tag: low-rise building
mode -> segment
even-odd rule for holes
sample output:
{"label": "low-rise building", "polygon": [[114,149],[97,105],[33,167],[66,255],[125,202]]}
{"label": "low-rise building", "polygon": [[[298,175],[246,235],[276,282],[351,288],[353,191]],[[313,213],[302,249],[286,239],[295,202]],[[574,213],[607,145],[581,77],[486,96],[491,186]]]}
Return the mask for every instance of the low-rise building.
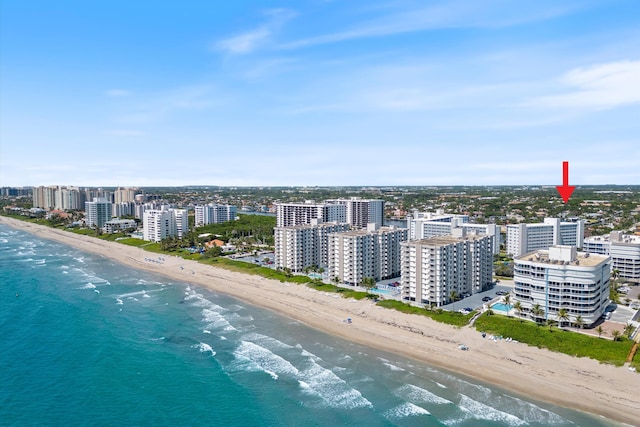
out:
{"label": "low-rise building", "polygon": [[609,255],[611,258],[611,267],[616,276],[634,282],[640,282],[640,236],[636,235],[628,234],[618,231],[613,231],[609,235],[588,237],[584,239],[583,250],[590,253],[595,254]]}
{"label": "low-rise building", "polygon": [[132,219],[123,219],[116,218],[106,221],[103,227],[103,231],[108,234],[116,233],[126,231],[134,231],[137,227],[137,222]]}
{"label": "low-rise building", "polygon": [[[602,316],[609,302],[609,283],[611,267],[611,260],[609,256],[578,252],[574,246],[555,245],[546,250],[539,250],[514,258],[514,287],[513,302],[519,302],[525,315],[535,320],[540,321],[549,319],[560,322],[575,323],[578,317],[587,325],[591,325]],[[567,311],[568,319],[560,319],[559,312],[563,309]],[[536,308],[541,310],[538,314]]]}

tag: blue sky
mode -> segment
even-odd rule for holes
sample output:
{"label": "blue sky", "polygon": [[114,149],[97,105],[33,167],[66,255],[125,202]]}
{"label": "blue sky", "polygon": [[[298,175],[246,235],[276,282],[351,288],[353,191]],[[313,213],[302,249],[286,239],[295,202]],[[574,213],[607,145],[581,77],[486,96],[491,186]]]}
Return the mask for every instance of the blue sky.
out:
{"label": "blue sky", "polygon": [[640,3],[634,0],[572,1],[519,0],[255,1],[198,1],[172,2],[7,0],[0,2],[0,185],[264,185],[458,185],[561,184],[562,161],[569,160],[571,184],[640,184]]}

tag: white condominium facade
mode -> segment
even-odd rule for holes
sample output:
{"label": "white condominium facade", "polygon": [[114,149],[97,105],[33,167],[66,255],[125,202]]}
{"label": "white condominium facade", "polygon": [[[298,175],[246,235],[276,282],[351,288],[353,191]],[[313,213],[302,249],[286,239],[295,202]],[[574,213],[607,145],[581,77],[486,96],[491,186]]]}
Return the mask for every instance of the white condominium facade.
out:
{"label": "white condominium facade", "polygon": [[612,270],[621,278],[636,282],[640,282],[640,236],[625,234],[619,231],[614,231],[608,235],[602,236],[588,237],[584,239],[583,250],[590,253],[595,254],[609,255],[612,261],[611,266]]}
{"label": "white condominium facade", "polygon": [[407,224],[410,234],[410,240],[418,240],[432,237],[452,234],[452,230],[456,228],[461,228],[471,233],[490,236],[493,240],[493,253],[498,254],[500,250],[501,239],[500,228],[495,224],[470,224],[468,215],[448,214],[444,214],[443,210],[439,210],[435,212],[415,212],[411,215],[407,217]]}
{"label": "white condominium facade", "polygon": [[90,202],[85,202],[85,223],[87,227],[93,227],[102,228],[107,221],[111,220],[112,216],[112,206],[111,202],[101,198],[95,198]]}
{"label": "white condominium facade", "polygon": [[403,294],[403,299],[426,304],[444,305],[452,302],[452,292],[459,296],[481,292],[490,288],[492,283],[493,261],[493,239],[489,236],[469,235],[462,229],[454,229],[455,235],[439,236],[405,242],[401,245],[402,253],[402,268],[401,281]]}
{"label": "white condominium facade", "polygon": [[346,209],[346,222],[357,228],[364,228],[368,227],[368,224],[374,224],[378,227],[382,227],[384,220],[384,200],[376,199],[362,199],[358,197],[352,197],[348,199],[339,199],[326,201],[329,203],[344,205]]}
{"label": "white condominium facade", "polygon": [[237,213],[237,207],[232,205],[220,205],[211,203],[207,205],[195,207],[195,226],[199,227],[210,224],[222,223],[235,220]]}
{"label": "white condominium facade", "polygon": [[302,225],[290,227],[274,227],[275,253],[275,266],[279,268],[287,268],[294,272],[302,272],[306,267],[315,266],[325,268],[328,266],[328,243],[330,234],[348,231],[350,228],[349,224],[343,223],[323,223],[311,225]]}
{"label": "white condominium facade", "polygon": [[508,254],[514,257],[518,257],[524,254],[541,249],[547,249],[553,245],[566,245],[581,248],[583,244],[584,236],[585,224],[584,220],[578,220],[574,222],[563,222],[558,218],[545,218],[544,223],[522,224],[511,224],[507,225],[506,241],[506,249]]}
{"label": "white condominium facade", "polygon": [[144,211],[143,216],[143,240],[159,242],[168,237],[183,237],[188,231],[188,211],[183,209],[176,209],[165,208],[161,209],[149,209]]}
{"label": "white condominium facade", "polygon": [[373,224],[366,229],[354,230],[346,232],[330,234],[328,244],[328,274],[331,279],[336,277],[343,283],[350,285],[360,285],[363,278],[372,278],[376,281],[399,276],[400,272],[400,244],[408,239],[408,230],[391,227],[376,228]]}
{"label": "white condominium facade", "polygon": [[311,225],[315,219],[319,223],[328,222],[347,223],[346,206],[341,204],[325,202],[326,203],[315,203],[312,201],[307,201],[303,203],[276,203],[276,227],[288,227],[302,225]]}
{"label": "white condominium facade", "polygon": [[[513,295],[513,302],[517,301],[521,304],[523,313],[538,320],[551,320],[574,323],[579,315],[586,325],[591,325],[601,317],[609,302],[609,283],[611,267],[611,259],[607,256],[578,252],[574,246],[555,245],[546,250],[540,250],[514,258],[514,279],[515,287]],[[559,319],[559,312],[562,309],[566,310],[569,319]],[[536,316],[532,311],[537,304],[542,310],[542,314]]]}
{"label": "white condominium facade", "polygon": [[48,210],[55,208],[56,202],[55,194],[58,187],[56,186],[40,186],[38,187],[34,187],[33,192],[33,207],[40,208]]}

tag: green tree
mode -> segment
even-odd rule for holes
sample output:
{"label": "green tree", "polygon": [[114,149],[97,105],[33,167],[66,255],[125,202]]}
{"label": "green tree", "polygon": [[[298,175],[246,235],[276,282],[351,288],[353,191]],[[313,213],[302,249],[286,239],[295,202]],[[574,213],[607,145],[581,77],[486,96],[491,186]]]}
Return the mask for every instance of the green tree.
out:
{"label": "green tree", "polygon": [[369,290],[376,286],[376,282],[374,278],[370,277],[364,277],[361,281],[360,286],[364,287],[368,290],[366,291],[369,292]]}
{"label": "green tree", "polygon": [[515,310],[518,317],[520,317],[522,313],[523,308],[521,303],[520,301],[516,301],[513,306],[514,310]]}
{"label": "green tree", "polygon": [[548,318],[545,322],[548,327],[550,332],[552,331],[552,327],[557,323],[555,320]]}
{"label": "green tree", "polygon": [[563,327],[563,322],[567,321],[570,319],[568,313],[566,309],[562,308],[558,311],[558,315],[557,315],[559,322],[559,326],[562,327]]}
{"label": "green tree", "polygon": [[598,334],[599,338],[601,338],[601,337],[604,332],[604,330],[600,324],[596,329],[596,331]]}
{"label": "green tree", "polygon": [[536,323],[539,323],[540,319],[544,316],[544,309],[541,308],[540,304],[535,304],[531,310],[531,313]]}
{"label": "green tree", "polygon": [[503,296],[503,299],[504,303],[507,307],[507,313],[508,317],[511,317],[510,313],[511,307],[511,297],[509,293],[508,293]]}
{"label": "green tree", "polygon": [[453,304],[453,309],[455,312],[455,303],[458,297],[458,295],[456,291],[454,290],[452,290],[449,295],[450,299],[450,300]]}
{"label": "green tree", "polygon": [[626,338],[631,338],[631,336],[635,328],[634,327],[632,324],[627,324],[624,330],[624,334],[628,337]]}
{"label": "green tree", "polygon": [[585,323],[585,322],[581,315],[578,315],[575,320],[574,323],[576,326],[577,327],[581,329],[584,327]]}
{"label": "green tree", "polygon": [[618,340],[621,335],[620,331],[616,330],[614,330],[611,332],[612,338],[613,336],[613,341],[618,341]]}

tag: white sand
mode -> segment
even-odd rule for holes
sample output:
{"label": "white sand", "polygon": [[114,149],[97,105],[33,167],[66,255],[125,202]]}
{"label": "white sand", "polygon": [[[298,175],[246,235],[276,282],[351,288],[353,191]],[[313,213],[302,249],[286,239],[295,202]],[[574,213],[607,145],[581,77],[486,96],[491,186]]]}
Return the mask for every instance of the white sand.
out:
{"label": "white sand", "polygon": [[[157,273],[178,281],[192,283],[239,298],[245,302],[272,310],[324,332],[366,345],[422,361],[492,383],[532,398],[604,416],[610,419],[636,425],[640,424],[640,374],[630,372],[627,368],[601,364],[595,360],[574,357],[528,346],[522,343],[496,342],[483,337],[473,327],[456,328],[436,322],[426,317],[406,314],[379,307],[367,300],[357,301],[318,291],[302,286],[229,271],[171,256],[164,256],[164,263],[144,261],[158,255],[136,248],[0,216],[0,221],[16,228],[98,254],[133,267]],[[469,351],[458,350],[459,343],[467,344]],[[353,319],[353,324],[346,324],[343,320],[349,317]]]}

